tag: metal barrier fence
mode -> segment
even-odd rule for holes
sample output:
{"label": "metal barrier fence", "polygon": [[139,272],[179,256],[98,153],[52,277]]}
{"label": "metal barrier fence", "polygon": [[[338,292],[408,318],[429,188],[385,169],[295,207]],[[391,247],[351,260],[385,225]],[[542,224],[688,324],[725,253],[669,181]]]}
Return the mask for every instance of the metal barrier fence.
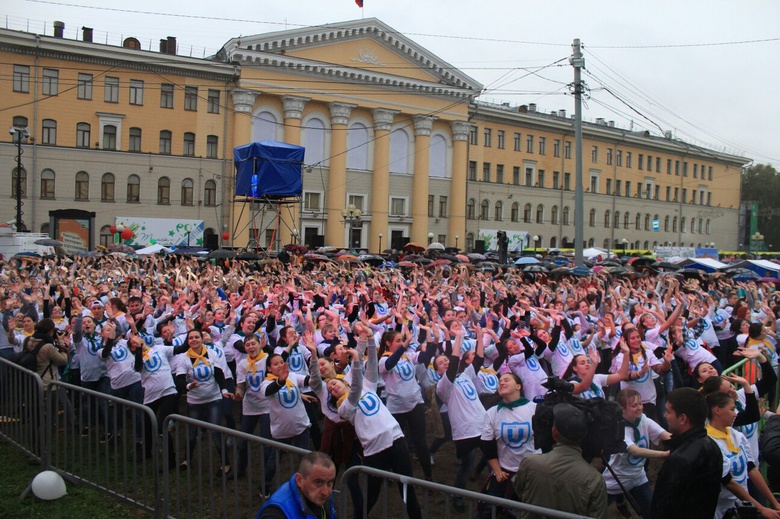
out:
{"label": "metal barrier fence", "polygon": [[[51,408],[72,408],[72,412],[56,413],[47,413],[47,444],[50,450],[47,466],[69,479],[80,482],[134,505],[159,517],[161,493],[160,488],[160,442],[155,414],[151,409],[141,404],[63,382],[53,382],[48,386],[47,399]],[[151,434],[144,434],[145,423]]]}
{"label": "metal barrier fence", "polygon": [[[348,495],[347,486],[349,478],[363,476],[361,487],[364,497],[367,493],[368,478],[377,478],[381,480],[382,492],[381,505],[378,501],[372,510],[372,517],[391,518],[408,517],[404,503],[410,489],[415,489],[423,518],[433,517],[440,518],[449,518],[454,514],[463,515],[454,509],[455,498],[461,498],[464,502],[466,517],[487,517],[494,519],[509,514],[514,517],[519,517],[520,512],[525,511],[535,513],[542,517],[568,519],[588,519],[583,516],[544,508],[515,501],[491,496],[442,484],[396,474],[365,466],[359,465],[347,469],[341,476],[340,508],[338,513],[339,517],[351,517],[348,513]],[[400,486],[400,491],[404,498],[395,490],[396,485]],[[363,517],[368,517],[364,503]],[[381,512],[376,512],[381,506]]]}
{"label": "metal barrier fence", "polygon": [[[180,456],[177,465],[163,464],[163,487],[164,491],[162,516],[167,517],[188,517],[254,518],[265,499],[297,471],[300,457],[310,451],[239,431],[174,414],[167,417],[162,427],[173,435],[172,446],[163,441],[162,460],[169,460],[171,446]],[[182,470],[183,461],[187,462],[186,470]],[[225,472],[224,467],[229,467],[229,472]]]}
{"label": "metal barrier fence", "polygon": [[45,418],[44,385],[39,375],[5,359],[0,358],[0,437],[16,447],[29,456],[41,462],[45,466],[46,451]]}

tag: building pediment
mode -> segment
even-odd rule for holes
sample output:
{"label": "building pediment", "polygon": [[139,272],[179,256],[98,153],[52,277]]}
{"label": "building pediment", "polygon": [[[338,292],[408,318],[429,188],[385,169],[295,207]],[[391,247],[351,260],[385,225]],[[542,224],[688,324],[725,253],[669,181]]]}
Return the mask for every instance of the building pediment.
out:
{"label": "building pediment", "polygon": [[219,60],[238,63],[243,67],[273,67],[316,77],[328,77],[361,82],[403,91],[410,90],[429,94],[471,98],[477,96],[484,87],[478,82],[377,19],[369,19],[235,38],[228,41],[217,56]]}

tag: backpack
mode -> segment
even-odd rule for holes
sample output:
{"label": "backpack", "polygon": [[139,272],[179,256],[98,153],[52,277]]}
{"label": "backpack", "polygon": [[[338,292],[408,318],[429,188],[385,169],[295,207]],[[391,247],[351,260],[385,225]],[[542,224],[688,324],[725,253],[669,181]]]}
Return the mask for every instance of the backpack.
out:
{"label": "backpack", "polygon": [[24,340],[22,350],[12,356],[10,360],[23,368],[33,372],[37,372],[37,357],[42,347],[49,343],[44,342],[40,342],[35,348],[31,350],[27,348],[29,341],[29,337]]}

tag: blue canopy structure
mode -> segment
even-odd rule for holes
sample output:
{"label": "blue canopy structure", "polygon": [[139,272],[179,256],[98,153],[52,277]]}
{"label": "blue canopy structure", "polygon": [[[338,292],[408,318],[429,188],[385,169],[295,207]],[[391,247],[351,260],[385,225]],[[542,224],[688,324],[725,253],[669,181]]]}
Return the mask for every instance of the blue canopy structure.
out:
{"label": "blue canopy structure", "polygon": [[252,143],[234,148],[234,161],[236,169],[236,184],[235,195],[255,198],[260,197],[281,198],[302,196],[302,168],[304,159],[305,147],[275,141],[265,140]]}

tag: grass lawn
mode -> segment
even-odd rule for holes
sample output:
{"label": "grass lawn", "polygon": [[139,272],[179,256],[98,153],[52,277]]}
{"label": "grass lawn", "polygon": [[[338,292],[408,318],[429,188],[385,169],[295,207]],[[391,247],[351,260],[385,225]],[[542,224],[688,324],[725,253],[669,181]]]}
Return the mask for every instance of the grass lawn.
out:
{"label": "grass lawn", "polygon": [[4,442],[0,442],[0,465],[1,469],[0,486],[0,517],[7,518],[52,519],[64,518],[71,519],[104,518],[119,519],[133,519],[148,518],[149,515],[138,509],[97,491],[82,485],[76,485],[66,482],[67,495],[60,499],[50,502],[39,500],[30,493],[25,499],[20,501],[19,497],[26,487],[40,470],[40,466],[29,462],[18,450]]}

